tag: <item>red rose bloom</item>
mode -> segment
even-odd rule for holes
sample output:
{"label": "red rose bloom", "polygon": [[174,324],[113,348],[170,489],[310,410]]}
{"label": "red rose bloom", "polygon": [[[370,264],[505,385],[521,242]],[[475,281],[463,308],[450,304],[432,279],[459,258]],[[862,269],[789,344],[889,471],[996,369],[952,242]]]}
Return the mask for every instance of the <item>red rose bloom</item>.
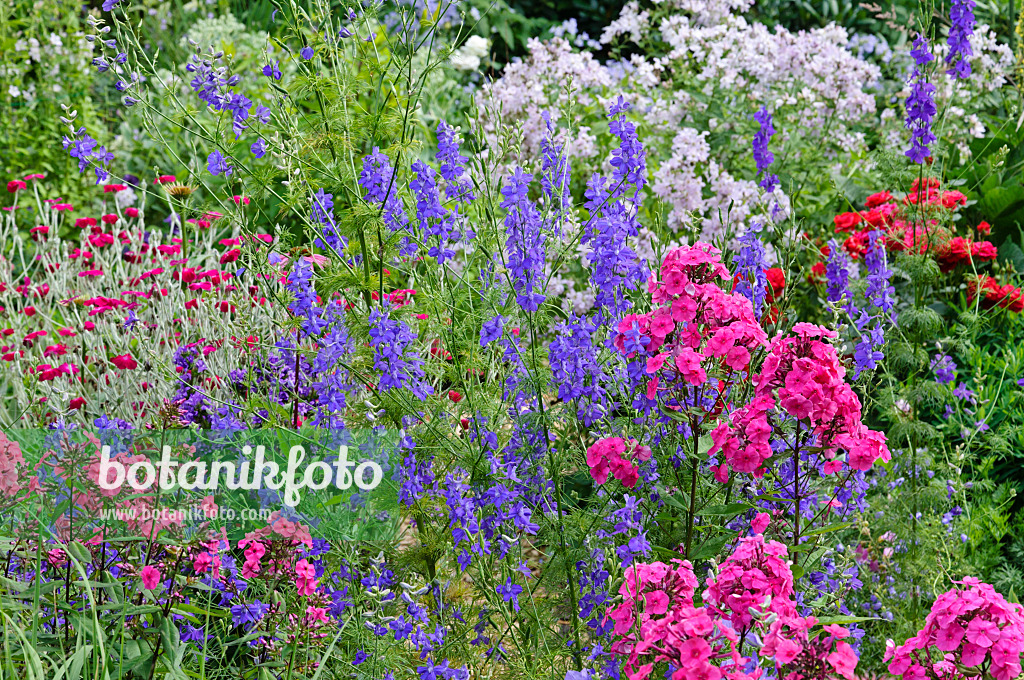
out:
{"label": "red rose bloom", "polygon": [[847,238],[842,246],[853,259],[857,259],[867,250],[869,238],[869,232],[863,231],[854,234]]}
{"label": "red rose bloom", "polygon": [[955,237],[948,242],[939,252],[937,258],[940,265],[940,269],[944,272],[950,271],[956,267],[967,262],[971,256],[972,248],[970,243],[962,237]]}
{"label": "red rose bloom", "polygon": [[962,193],[958,191],[948,191],[943,193],[941,199],[941,203],[946,209],[951,209],[958,205],[966,205],[966,196]]}
{"label": "red rose bloom", "polygon": [[996,247],[991,242],[985,241],[980,241],[972,244],[971,249],[971,253],[973,260],[978,261],[994,260],[998,254]]}
{"label": "red rose bloom", "polygon": [[845,232],[852,231],[854,227],[862,221],[860,213],[850,212],[835,215],[834,221],[835,225],[835,230],[838,232]]}
{"label": "red rose bloom", "polygon": [[826,267],[825,263],[819,261],[812,266],[811,271],[807,278],[808,282],[812,284],[817,284],[822,282],[826,275]]}
{"label": "red rose bloom", "polygon": [[892,194],[888,191],[878,192],[867,197],[865,203],[865,207],[869,209],[875,208],[881,205],[892,201]]}
{"label": "red rose bloom", "polygon": [[774,302],[781,294],[786,284],[785,278],[785,274],[781,268],[770,268],[765,271],[769,286],[766,292],[766,301],[770,303]]}

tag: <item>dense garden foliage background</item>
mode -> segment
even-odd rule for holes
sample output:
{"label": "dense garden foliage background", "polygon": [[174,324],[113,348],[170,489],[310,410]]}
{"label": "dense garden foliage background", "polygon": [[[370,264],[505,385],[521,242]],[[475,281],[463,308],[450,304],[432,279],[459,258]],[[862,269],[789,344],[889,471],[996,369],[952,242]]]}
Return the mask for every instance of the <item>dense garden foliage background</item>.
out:
{"label": "dense garden foliage background", "polygon": [[[1024,17],[1014,0],[868,3],[840,0],[487,1],[406,3],[252,0],[11,0],[0,7],[0,161],[7,188],[0,218],[0,677],[35,678],[642,678],[1020,677],[1024,645],[1024,246]],[[307,493],[202,485],[207,465],[271,441],[304,444]],[[165,446],[198,476],[172,478],[170,489],[104,486],[104,455],[131,470],[159,461]],[[385,472],[380,488],[314,482],[346,445]],[[225,520],[225,509],[254,511],[255,523]]]}

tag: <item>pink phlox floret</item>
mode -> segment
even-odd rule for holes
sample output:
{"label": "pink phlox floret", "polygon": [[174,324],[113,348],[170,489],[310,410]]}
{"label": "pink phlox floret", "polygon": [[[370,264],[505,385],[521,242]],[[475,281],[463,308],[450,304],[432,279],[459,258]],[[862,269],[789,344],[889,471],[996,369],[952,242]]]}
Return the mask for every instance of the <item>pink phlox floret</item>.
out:
{"label": "pink phlox floret", "polygon": [[[885,657],[891,674],[908,678],[958,678],[964,675],[957,667],[977,667],[989,661],[987,675],[997,680],[1012,680],[1022,674],[1021,657],[1024,652],[1024,607],[1009,602],[990,585],[968,577],[936,599],[922,629],[898,647],[889,641]],[[941,662],[932,663],[932,649],[944,652]]]}

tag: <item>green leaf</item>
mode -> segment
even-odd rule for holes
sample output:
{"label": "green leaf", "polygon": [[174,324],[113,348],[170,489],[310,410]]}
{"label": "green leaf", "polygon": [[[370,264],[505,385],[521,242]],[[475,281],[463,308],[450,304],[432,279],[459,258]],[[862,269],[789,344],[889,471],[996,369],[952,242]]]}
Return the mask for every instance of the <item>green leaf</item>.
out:
{"label": "green leaf", "polygon": [[714,505],[705,507],[695,514],[698,516],[735,516],[752,508],[752,505],[741,503],[731,503],[726,505]]}
{"label": "green leaf", "polygon": [[735,539],[738,534],[735,532],[727,532],[706,541],[692,554],[687,557],[692,561],[707,559],[715,556],[723,549],[726,544]]}
{"label": "green leaf", "polygon": [[803,536],[813,536],[836,531],[840,531],[853,526],[854,522],[843,522],[824,526],[804,533]]}

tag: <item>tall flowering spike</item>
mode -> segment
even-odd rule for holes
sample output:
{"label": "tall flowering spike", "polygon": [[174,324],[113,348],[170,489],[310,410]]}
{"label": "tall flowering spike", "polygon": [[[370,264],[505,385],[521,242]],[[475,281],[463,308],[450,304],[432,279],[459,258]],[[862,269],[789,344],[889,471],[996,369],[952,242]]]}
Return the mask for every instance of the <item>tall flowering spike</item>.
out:
{"label": "tall flowering spike", "polygon": [[907,118],[904,125],[911,133],[911,147],[904,153],[913,163],[923,164],[930,154],[928,145],[937,140],[931,129],[932,120],[937,110],[934,100],[935,86],[929,83],[920,68],[935,59],[924,36],[919,34],[910,53],[916,64],[915,69],[910,78],[911,91],[906,103]]}
{"label": "tall flowering spike", "polygon": [[392,307],[386,303],[381,307],[376,307],[371,311],[369,321],[370,346],[374,349],[374,368],[382,373],[377,386],[382,392],[394,389],[406,388],[419,399],[424,399],[433,392],[432,387],[426,383],[422,360],[409,347],[417,337],[402,320],[391,318]]}
{"label": "tall flowering spike", "polygon": [[600,326],[584,317],[571,316],[567,323],[558,325],[556,337],[549,344],[549,359],[559,398],[565,401],[573,401],[578,404],[577,415],[586,427],[590,427],[604,416],[609,409],[606,386],[610,379],[598,357],[600,343],[595,341]]}
{"label": "tall flowering spike", "polygon": [[553,230],[556,236],[560,236],[560,229],[557,223],[565,211],[571,208],[572,202],[570,190],[571,171],[568,157],[565,153],[564,144],[559,144],[552,140],[554,131],[548,112],[543,112],[543,116],[547,126],[547,133],[542,140],[541,145],[542,162],[541,175],[541,187],[555,216],[556,223]]}
{"label": "tall flowering spike", "polygon": [[336,427],[339,413],[347,406],[347,395],[355,390],[352,384],[348,370],[341,365],[341,359],[351,352],[351,344],[349,334],[344,321],[344,306],[337,304],[329,304],[319,311],[326,327],[325,331],[317,340],[317,354],[313,362],[312,373],[315,379],[311,386],[317,397],[319,407],[312,424],[316,426]]}
{"label": "tall flowering spike", "polygon": [[752,222],[746,232],[738,239],[740,248],[735,260],[737,278],[736,282],[735,291],[750,300],[757,316],[760,317],[767,293],[768,280],[764,246],[759,234],[763,226],[757,222]]}
{"label": "tall flowering spike", "polygon": [[611,164],[614,169],[612,174],[613,196],[617,198],[625,194],[627,188],[634,188],[634,199],[646,183],[645,150],[637,135],[635,125],[625,120],[623,114],[631,109],[631,105],[619,95],[618,100],[609,107],[609,131],[620,139],[620,146],[613,150]]}
{"label": "tall flowering spike", "polygon": [[500,205],[506,212],[505,223],[507,237],[508,267],[518,302],[524,310],[530,312],[537,311],[546,297],[541,291],[544,287],[545,247],[545,236],[542,232],[540,214],[527,196],[533,176],[518,168],[508,177],[501,191],[505,198]]}
{"label": "tall flowering spike", "polygon": [[318,237],[314,239],[314,245],[325,250],[329,250],[339,257],[347,246],[347,239],[338,233],[333,211],[334,206],[332,194],[326,193],[322,188],[312,195],[311,206],[312,220],[320,225],[323,238]]}
{"label": "tall flowering spike", "polygon": [[870,315],[866,310],[862,310],[855,322],[856,327],[862,334],[854,353],[855,366],[854,379],[858,378],[863,371],[875,368],[884,357],[882,349],[885,343],[885,333],[886,317],[894,322],[895,316],[893,312],[895,304],[894,290],[889,281],[893,272],[888,268],[883,235],[875,229],[869,236],[869,247],[865,255],[865,265],[867,269],[867,287],[865,293],[866,298],[878,312]]}
{"label": "tall flowering spike", "polygon": [[322,317],[323,310],[317,306],[318,301],[317,296],[311,284],[313,272],[311,263],[301,256],[294,265],[285,287],[295,296],[295,300],[287,306],[294,315],[303,319],[302,327],[306,334],[312,336],[319,336],[328,323]]}
{"label": "tall flowering spike", "polygon": [[886,249],[882,232],[875,230],[869,234],[869,248],[865,255],[865,264],[868,270],[866,298],[878,309],[883,313],[889,315],[895,321],[894,309],[895,305],[895,291],[889,280],[893,274],[887,263]]}
{"label": "tall flowering spike", "polygon": [[[363,199],[383,207],[382,216],[385,224],[392,232],[407,231],[409,222],[395,182],[395,172],[388,156],[380,151],[378,147],[374,147],[372,153],[363,158],[363,168],[359,178],[360,185],[366,192]],[[406,235],[400,247],[400,254],[407,256],[415,253],[419,246]]]}
{"label": "tall flowering spike", "polygon": [[460,140],[457,129],[449,125],[443,119],[439,124],[437,129],[438,151],[435,157],[440,163],[440,175],[446,180],[445,193],[448,198],[468,202],[475,199],[472,190],[472,184],[466,173],[465,169],[468,159],[460,154]]}
{"label": "tall flowering spike", "polygon": [[[419,227],[423,239],[429,246],[428,255],[435,258],[440,265],[454,256],[455,252],[449,248],[450,241],[458,238],[458,232],[453,232],[450,211],[442,205],[436,179],[438,173],[424,162],[418,159],[412,165],[412,169],[416,176],[409,185],[416,198]],[[436,245],[431,245],[433,237],[437,237]]]}
{"label": "tall flowering spike", "polygon": [[852,302],[852,297],[849,287],[849,258],[834,239],[829,241],[829,255],[826,265],[826,295],[829,302],[836,303],[845,301],[843,308],[852,315],[853,311]]}
{"label": "tall flowering spike", "polygon": [[947,74],[954,78],[965,79],[969,78],[971,74],[971,66],[968,58],[974,54],[969,40],[974,32],[975,18],[973,11],[976,5],[975,0],[952,0],[950,10],[950,17],[951,25],[947,40],[949,48],[945,61],[951,68],[947,70]]}
{"label": "tall flowering spike", "polygon": [[775,132],[771,115],[763,105],[760,110],[754,114],[754,119],[760,124],[760,128],[753,138],[753,154],[758,173],[761,177],[760,187],[769,193],[773,192],[778,184],[778,176],[770,173],[769,169],[774,160],[774,156],[768,149],[769,143]]}
{"label": "tall flowering spike", "polygon": [[[609,108],[610,130],[620,139],[620,147],[613,152],[612,164],[614,169],[611,181],[595,173],[591,178],[584,193],[585,205],[591,216],[583,231],[580,242],[593,250],[587,257],[591,270],[591,279],[598,290],[595,301],[598,322],[612,318],[621,318],[632,306],[626,295],[627,290],[636,289],[646,281],[649,273],[645,262],[631,247],[628,240],[639,235],[640,225],[637,219],[636,200],[646,181],[645,151],[638,138],[633,124],[622,120],[622,114],[629,110],[629,104],[620,99]],[[633,189],[632,196],[626,195],[629,188]]]}

